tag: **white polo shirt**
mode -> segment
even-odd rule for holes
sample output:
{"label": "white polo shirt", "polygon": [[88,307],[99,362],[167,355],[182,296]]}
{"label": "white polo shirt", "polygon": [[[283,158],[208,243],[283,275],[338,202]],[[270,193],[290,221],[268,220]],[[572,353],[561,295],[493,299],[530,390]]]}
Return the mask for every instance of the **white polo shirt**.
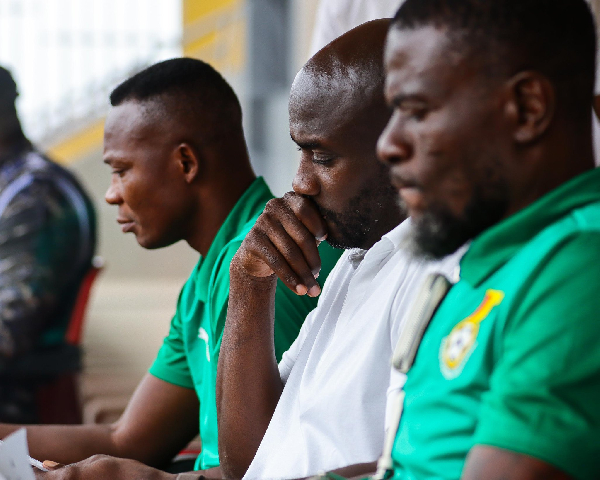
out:
{"label": "white polo shirt", "polygon": [[316,309],[309,314],[296,341],[284,355],[279,365],[280,374],[285,386],[264,438],[244,478],[259,479],[299,478],[353,464],[376,461],[382,453],[386,406],[386,392],[400,389],[406,378],[396,374],[390,386],[391,359],[403,322],[403,318],[426,275],[433,272],[440,272],[452,279],[464,249],[439,262],[429,262],[412,258],[401,245],[411,225],[408,220],[386,235],[368,251],[354,249],[344,253],[330,274],[324,286]]}

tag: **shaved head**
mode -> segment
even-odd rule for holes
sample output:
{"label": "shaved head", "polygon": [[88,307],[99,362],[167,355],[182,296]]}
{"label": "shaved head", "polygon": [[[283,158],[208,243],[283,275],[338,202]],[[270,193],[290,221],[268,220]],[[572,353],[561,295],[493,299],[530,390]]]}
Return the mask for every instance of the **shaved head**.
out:
{"label": "shaved head", "polygon": [[376,160],[376,143],[388,120],[391,112],[384,100],[384,80],[383,51],[390,20],[382,19],[366,23],[348,32],[325,47],[309,60],[296,77],[292,87],[289,107],[291,136],[302,152],[299,170],[294,181],[294,191],[314,200],[328,226],[328,242],[335,247],[367,249],[398,224],[402,219],[390,181],[388,168]]}
{"label": "shaved head", "polygon": [[314,106],[324,107],[330,111],[339,113],[350,121],[355,120],[358,112],[374,108],[382,113],[388,110],[383,96],[384,80],[383,51],[389,24],[389,19],[381,19],[366,23],[348,32],[329,44],[312,57],[298,73],[292,86],[290,101],[290,112],[299,109],[310,109]]}

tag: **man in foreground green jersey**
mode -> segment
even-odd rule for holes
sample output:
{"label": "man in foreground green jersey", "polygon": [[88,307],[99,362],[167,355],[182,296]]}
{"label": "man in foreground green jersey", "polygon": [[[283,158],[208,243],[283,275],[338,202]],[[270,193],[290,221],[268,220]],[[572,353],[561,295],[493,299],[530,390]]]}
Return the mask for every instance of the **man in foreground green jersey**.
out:
{"label": "man in foreground green jersey", "polygon": [[389,31],[386,52],[386,98],[395,111],[377,146],[381,158],[391,166],[392,181],[414,222],[413,249],[440,258],[471,239],[471,246],[461,262],[460,281],[451,288],[427,328],[405,386],[404,408],[393,449],[394,479],[597,479],[600,469],[600,324],[597,317],[600,306],[600,171],[594,170],[590,110],[592,104],[595,66],[595,32],[591,14],[584,0],[407,0],[398,12]]}
{"label": "man in foreground green jersey", "polygon": [[[97,453],[137,460],[151,466],[163,466],[199,432],[202,442],[202,451],[196,463],[196,470],[219,466],[215,389],[217,363],[229,294],[229,263],[243,239],[266,204],[273,196],[263,180],[255,176],[250,164],[243,135],[241,110],[235,93],[220,75],[208,65],[198,60],[179,58],[153,65],[122,83],[111,94],[112,108],[106,120],[104,143],[104,160],[112,169],[111,183],[106,195],[107,202],[118,207],[117,221],[125,232],[132,232],[141,246],[150,249],[163,247],[183,239],[202,256],[182,289],[169,333],[154,363],[140,384],[121,419],[113,425],[89,425],[74,427],[27,427],[32,456],[71,464]],[[275,351],[279,358],[295,339],[306,316],[316,305],[316,299],[297,295],[286,288],[278,288],[276,295]],[[95,467],[86,466],[65,468],[65,475],[79,475],[85,478],[99,478],[99,469],[113,478],[149,478],[157,472],[136,462],[99,458]],[[322,275],[327,275],[341,253],[324,244],[319,248],[323,264]],[[2,437],[13,430],[15,426],[1,426]],[[111,465],[98,468],[98,461]]]}

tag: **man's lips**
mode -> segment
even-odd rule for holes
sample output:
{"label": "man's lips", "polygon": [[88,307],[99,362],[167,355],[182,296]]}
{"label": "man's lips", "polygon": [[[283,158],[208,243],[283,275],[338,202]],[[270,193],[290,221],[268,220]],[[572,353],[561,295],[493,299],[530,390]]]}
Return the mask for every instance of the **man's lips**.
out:
{"label": "man's lips", "polygon": [[132,231],[135,224],[132,220],[122,218],[118,218],[117,221],[122,227],[123,234],[124,233]]}
{"label": "man's lips", "polygon": [[417,182],[411,180],[401,176],[392,174],[391,177],[391,182],[394,187],[399,191],[406,189],[412,188],[417,189],[418,187]]}
{"label": "man's lips", "polygon": [[392,175],[391,180],[392,185],[397,189],[400,196],[408,209],[410,216],[422,207],[423,207],[423,198],[422,191],[417,182],[411,180],[397,175]]}

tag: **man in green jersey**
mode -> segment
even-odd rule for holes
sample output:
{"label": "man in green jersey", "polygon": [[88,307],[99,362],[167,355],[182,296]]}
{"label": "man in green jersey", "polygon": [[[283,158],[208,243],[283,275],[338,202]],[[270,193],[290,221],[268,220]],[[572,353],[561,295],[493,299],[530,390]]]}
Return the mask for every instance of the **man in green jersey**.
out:
{"label": "man in green jersey", "polygon": [[[215,390],[217,361],[226,314],[229,291],[229,264],[244,237],[272,195],[262,178],[256,178],[249,161],[243,134],[241,109],[234,91],[212,67],[198,60],[178,58],[153,65],[119,85],[111,95],[112,108],[106,120],[104,144],[104,160],[112,169],[111,183],[106,195],[107,202],[118,207],[117,220],[124,232],[132,232],[141,246],[150,249],[163,247],[183,239],[202,256],[182,289],[170,330],[153,365],[138,387],[122,417],[114,425],[89,425],[73,427],[27,427],[32,456],[64,463],[77,462],[97,453],[137,460],[151,466],[163,466],[199,432],[202,442],[202,451],[196,463],[196,470],[219,466]],[[278,359],[295,339],[306,316],[316,305],[316,299],[298,295],[287,288],[278,288],[276,295],[275,351]],[[105,457],[95,459],[80,467],[71,467],[54,475],[80,475],[86,478],[100,478],[100,472],[119,478],[148,478],[162,474],[137,462],[115,460]],[[324,244],[320,248],[323,277],[327,275],[341,253]],[[1,426],[0,433],[3,437],[16,426]]]}
{"label": "man in green jersey", "polygon": [[440,258],[470,240],[472,244],[461,262],[461,275],[436,312],[422,340],[404,389],[404,408],[393,448],[394,479],[597,479],[600,471],[600,296],[600,171],[593,170],[591,119],[595,63],[595,36],[592,16],[584,0],[407,0],[398,12],[389,31],[385,57],[387,72],[385,95],[394,113],[378,143],[379,156],[391,166],[393,182],[414,223],[413,246],[417,252]]}

